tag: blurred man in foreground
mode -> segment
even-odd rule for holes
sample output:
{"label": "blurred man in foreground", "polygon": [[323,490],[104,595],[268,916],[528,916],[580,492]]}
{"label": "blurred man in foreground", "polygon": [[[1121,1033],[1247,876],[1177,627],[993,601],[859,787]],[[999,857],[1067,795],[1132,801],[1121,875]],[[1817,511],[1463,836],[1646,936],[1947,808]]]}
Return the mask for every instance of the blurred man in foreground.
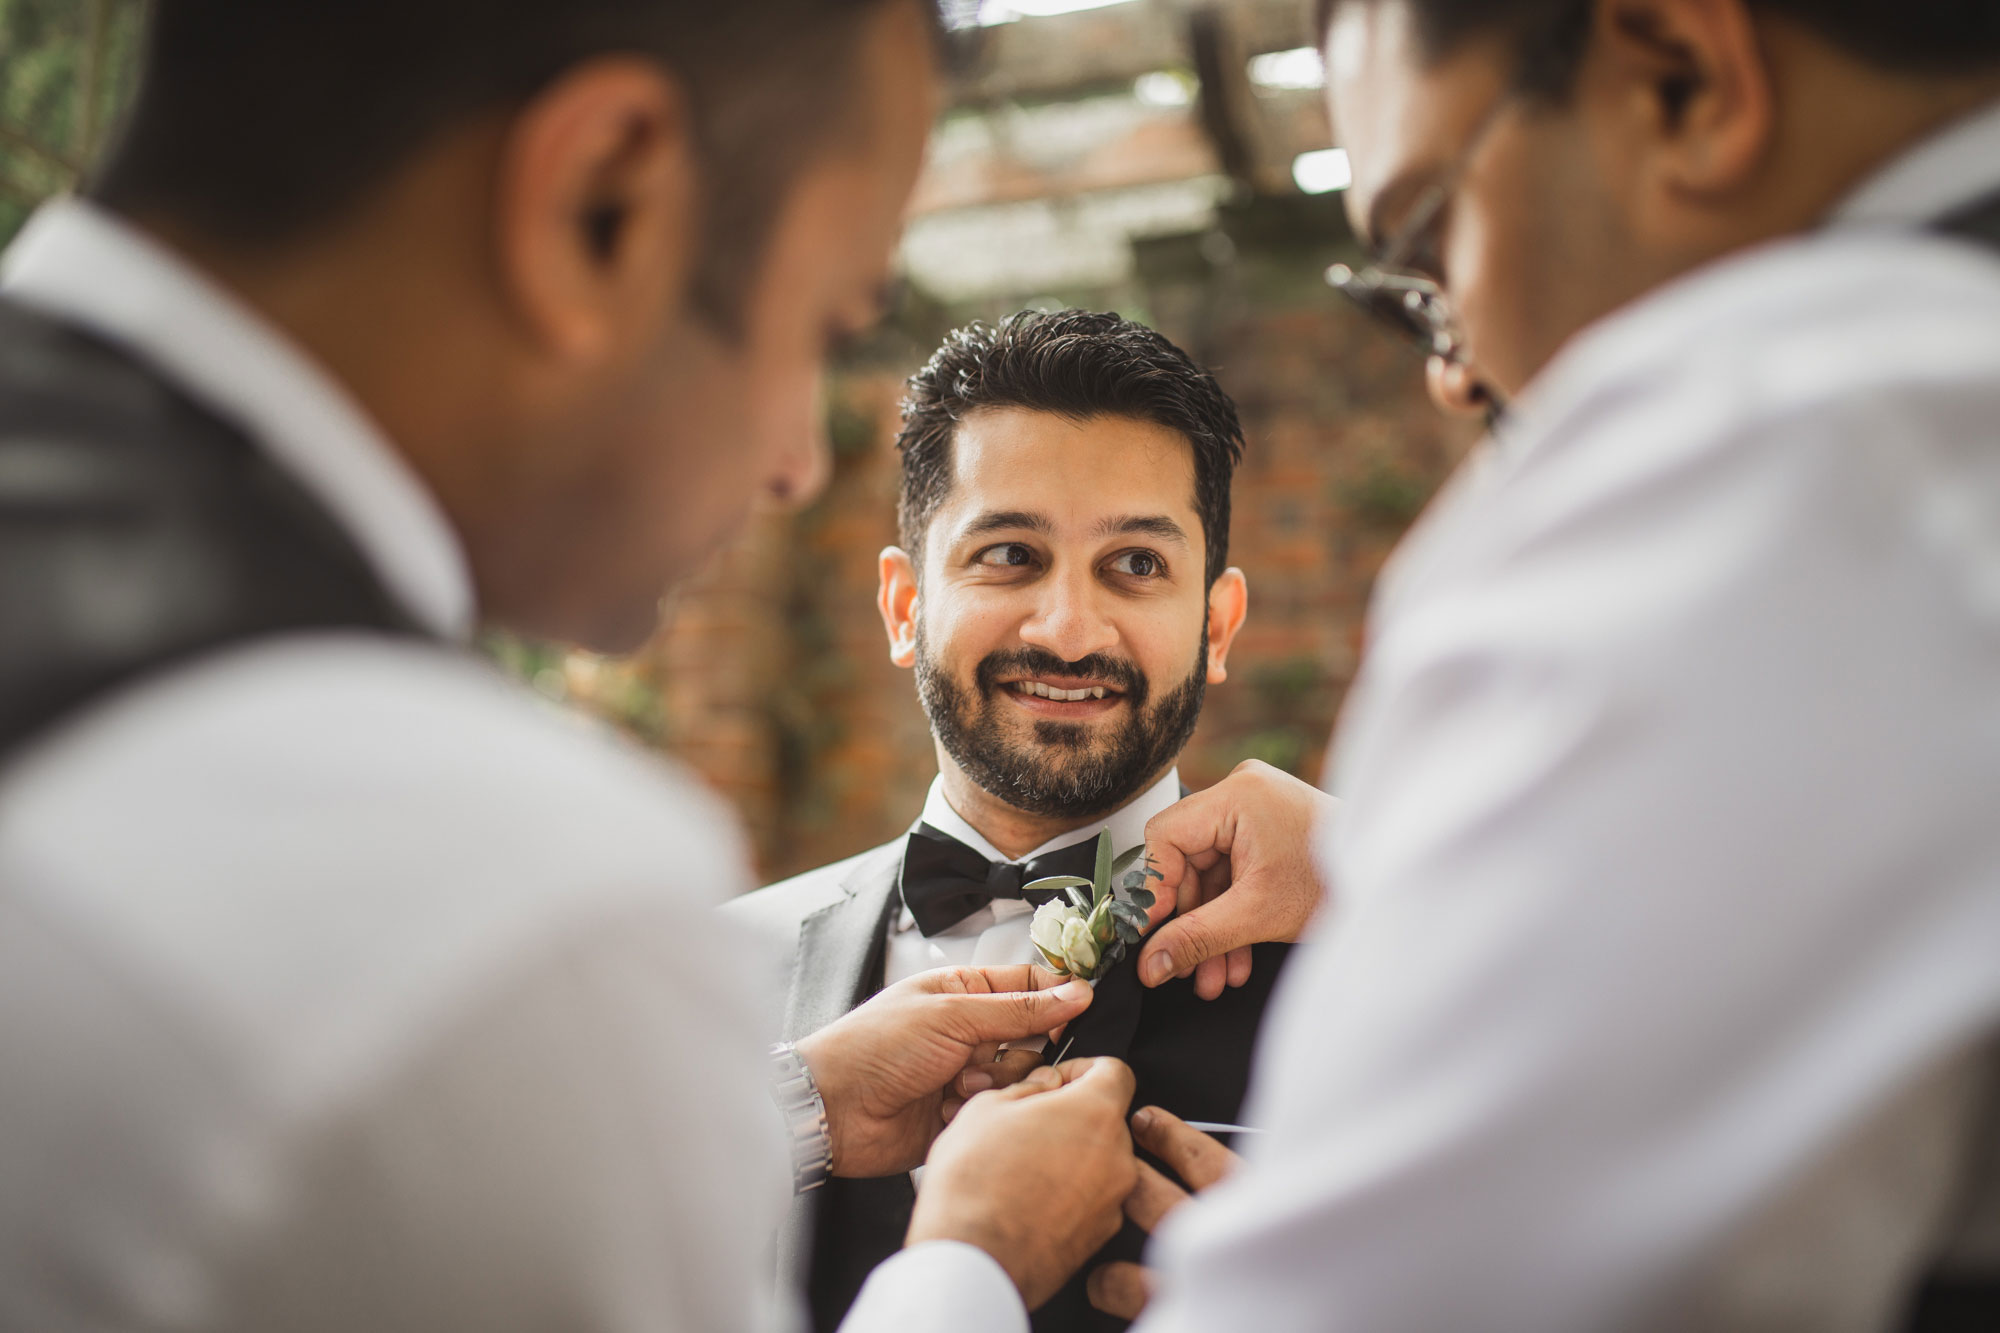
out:
{"label": "blurred man in foreground", "polygon": [[[931,14],[914,0],[168,1],[157,6],[131,126],[83,200],[50,204],[7,255],[0,307],[0,1325],[11,1330],[721,1330],[777,1326],[762,1260],[791,1185],[913,1168],[937,1136],[944,1090],[981,1045],[1044,1031],[1083,1012],[1089,992],[1019,968],[930,973],[774,1057],[799,1178],[788,1175],[761,1037],[771,961],[707,910],[747,877],[731,819],[683,773],[549,714],[466,647],[478,620],[616,650],[648,632],[660,592],[732,531],[756,497],[809,498],[825,473],[813,404],[829,344],[871,321],[935,105]],[[877,1299],[879,1328],[937,1289],[996,1308],[1039,1300],[1111,1232],[1134,1169],[1122,1122],[1131,1076],[1104,1061],[1048,1072],[964,1111],[932,1165],[939,1187]]]}
{"label": "blurred man in foreground", "polygon": [[[884,845],[742,898],[724,910],[765,929],[796,959],[787,997],[788,1035],[809,1033],[894,983],[940,966],[1036,963],[1029,920],[1054,893],[1023,892],[1036,879],[1092,875],[1099,834],[1109,832],[1115,853],[1141,846],[1147,821],[1183,796],[1176,760],[1193,733],[1209,686],[1226,680],[1229,651],[1247,611],[1247,582],[1227,561],[1232,477],[1244,444],[1235,406],[1214,378],[1158,333],[1112,314],[1026,311],[997,326],[958,330],[911,380],[900,434],[902,545],[882,552],[879,600],[893,662],[912,671],[935,741],[940,772],[911,831]],[[1203,998],[1194,979],[1148,992],[1136,979],[1136,949],[1096,976],[1092,1007],[1058,1039],[1068,1056],[1117,1056],[1133,1068],[1138,1097],[1200,1121],[1234,1123],[1241,1109],[1256,1030],[1288,946],[1261,944],[1252,974]],[[901,1247],[916,1198],[909,1176],[837,1183],[802,1200],[788,1263],[804,1277],[817,1326],[831,1330],[875,1265]],[[1037,1331],[1117,1329],[1122,1323],[1090,1306],[1080,1281],[1034,1312]],[[1137,1259],[1144,1237],[1133,1227],[1114,1244],[1115,1258]],[[1042,1044],[1030,1041],[1004,1058],[1040,1064]]]}
{"label": "blurred man in foreground", "polygon": [[[1348,209],[1380,263],[1346,284],[1437,353],[1432,383],[1456,407],[1506,406],[1499,430],[1407,542],[1380,586],[1366,659],[1333,749],[1342,809],[1323,846],[1328,915],[1294,959],[1259,1056],[1248,1167],[1159,1233],[1152,1330],[1940,1329],[2000,1327],[2000,822],[2000,582],[2000,6],[1941,0],[1332,0],[1325,16],[1332,110],[1356,169]],[[1311,895],[1300,869],[1315,798],[1265,772],[1248,772],[1173,808],[1148,829],[1159,865],[1197,901],[1233,874],[1235,887],[1156,934],[1141,972],[1169,976],[1297,918]],[[1200,1185],[1224,1174],[1219,1149],[1151,1117],[1139,1137]],[[1126,1267],[1099,1276],[1099,1298],[1128,1311],[1144,1301],[1146,1275]],[[1149,1173],[1130,1209],[1151,1222],[1175,1211],[1179,1191]]]}

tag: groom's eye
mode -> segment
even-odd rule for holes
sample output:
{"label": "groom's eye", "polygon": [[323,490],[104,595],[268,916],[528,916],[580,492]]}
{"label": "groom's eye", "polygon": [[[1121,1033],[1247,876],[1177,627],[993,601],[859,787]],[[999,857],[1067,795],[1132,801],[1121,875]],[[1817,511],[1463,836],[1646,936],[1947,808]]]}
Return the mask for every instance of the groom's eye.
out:
{"label": "groom's eye", "polygon": [[1111,561],[1110,568],[1115,572],[1142,579],[1153,579],[1165,574],[1165,563],[1154,553],[1146,551],[1130,551],[1120,554]]}
{"label": "groom's eye", "polygon": [[1006,543],[983,549],[975,558],[975,563],[995,567],[1021,567],[1033,564],[1035,557],[1032,549],[1023,543]]}

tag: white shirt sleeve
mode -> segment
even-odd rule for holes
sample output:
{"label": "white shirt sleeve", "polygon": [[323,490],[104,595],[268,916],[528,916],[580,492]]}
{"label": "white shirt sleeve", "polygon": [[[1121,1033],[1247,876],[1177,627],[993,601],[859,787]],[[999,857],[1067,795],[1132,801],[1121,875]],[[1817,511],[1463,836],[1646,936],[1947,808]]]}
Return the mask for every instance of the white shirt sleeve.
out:
{"label": "white shirt sleeve", "polygon": [[876,1267],[841,1325],[841,1333],[1027,1333],[1028,1317],[1012,1280],[992,1257],[972,1245],[949,1241],[931,1241],[903,1251]]}
{"label": "white shirt sleeve", "polygon": [[1151,1253],[1162,1289],[1142,1333],[1330,1329],[1385,1333],[1580,1333],[1667,1308],[1757,1208],[1883,1101],[1986,1031],[2000,1013],[2000,844],[1990,806],[2000,767],[1990,728],[2000,709],[1990,625],[1961,602],[1969,584],[1924,513],[1966,499],[1916,440],[1913,411],[1838,409],[1707,432],[1674,405],[1631,394],[1628,410],[1583,414],[1593,440],[1550,440],[1511,477],[1480,482],[1431,519],[1385,588],[1370,659],[1347,709],[1337,761],[1345,807],[1326,862],[1339,905],[1295,957],[1263,1038],[1248,1116],[1270,1131],[1250,1146],[1248,1169],[1166,1223]]}
{"label": "white shirt sleeve", "polygon": [[427,1049],[412,1049],[400,1070],[289,1147],[273,1172],[272,1217],[245,1238],[217,1293],[218,1330],[343,1333],[349,1330],[593,1331],[772,1330],[790,1325],[790,1301],[773,1295],[767,1247],[790,1190],[754,1012],[725,968],[680,942],[672,920],[624,916],[567,943],[556,942],[478,999]]}

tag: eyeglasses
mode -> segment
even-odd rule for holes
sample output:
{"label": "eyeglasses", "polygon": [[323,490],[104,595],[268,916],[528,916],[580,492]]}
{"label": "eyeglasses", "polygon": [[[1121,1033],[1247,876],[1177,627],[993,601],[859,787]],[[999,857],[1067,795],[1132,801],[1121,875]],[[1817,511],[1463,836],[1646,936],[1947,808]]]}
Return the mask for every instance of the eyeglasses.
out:
{"label": "eyeglasses", "polygon": [[1466,342],[1452,302],[1436,281],[1412,267],[1412,260],[1435,249],[1435,234],[1449,200],[1468,172],[1489,133],[1513,99],[1503,93],[1477,123],[1444,177],[1427,188],[1383,251],[1381,259],[1357,272],[1346,264],[1335,264],[1325,272],[1325,282],[1429,356],[1458,360]]}

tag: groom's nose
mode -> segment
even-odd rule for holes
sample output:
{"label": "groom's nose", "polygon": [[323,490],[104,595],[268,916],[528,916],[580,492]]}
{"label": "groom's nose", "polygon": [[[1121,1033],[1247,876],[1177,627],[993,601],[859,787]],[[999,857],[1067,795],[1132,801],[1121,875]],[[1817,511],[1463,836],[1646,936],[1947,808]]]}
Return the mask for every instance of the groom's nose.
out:
{"label": "groom's nose", "polygon": [[1075,573],[1054,575],[1042,583],[1042,599],[1033,614],[1021,625],[1020,634],[1025,643],[1045,650],[1068,662],[1075,662],[1094,653],[1105,652],[1119,644],[1119,633],[1103,605],[1102,590],[1088,569],[1079,569]]}

